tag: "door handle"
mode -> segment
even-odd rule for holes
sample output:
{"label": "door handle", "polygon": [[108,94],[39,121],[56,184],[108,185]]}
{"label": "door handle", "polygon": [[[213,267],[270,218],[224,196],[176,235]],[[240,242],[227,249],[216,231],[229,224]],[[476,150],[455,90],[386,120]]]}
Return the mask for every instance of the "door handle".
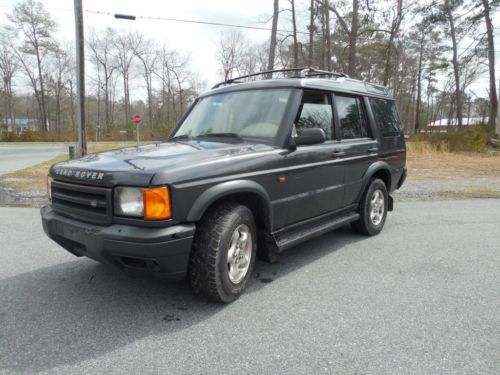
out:
{"label": "door handle", "polygon": [[347,154],[344,151],[340,150],[334,150],[331,155],[333,156],[331,157],[337,158],[345,156]]}
{"label": "door handle", "polygon": [[372,148],[368,148],[367,151],[369,153],[374,153],[378,152],[379,148],[378,150],[378,147],[370,147]]}

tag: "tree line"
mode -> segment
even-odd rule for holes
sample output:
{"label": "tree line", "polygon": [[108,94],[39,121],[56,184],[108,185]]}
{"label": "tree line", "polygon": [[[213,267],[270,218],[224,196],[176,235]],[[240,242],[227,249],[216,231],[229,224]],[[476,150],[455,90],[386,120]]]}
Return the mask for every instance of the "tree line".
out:
{"label": "tree line", "polygon": [[[143,135],[149,138],[165,136],[200,91],[198,76],[190,70],[190,57],[146,37],[143,33],[136,31],[121,32],[109,27],[103,30],[90,30],[86,36],[86,107],[87,127],[91,139],[99,134],[101,139],[112,139],[132,137],[133,129],[132,115],[138,113],[143,115]],[[13,123],[15,118],[26,118],[35,120],[41,133],[58,135],[62,139],[73,135],[75,130],[75,100],[76,78],[74,45],[56,39],[57,25],[41,2],[27,0],[16,5],[7,15],[10,24],[0,29],[0,72],[3,78],[0,94],[0,123]],[[142,85],[146,94],[144,98],[131,95],[131,82]],[[18,91],[13,89],[18,82]]]}
{"label": "tree line", "polygon": [[[224,80],[265,70],[309,66],[346,73],[351,77],[385,85],[396,98],[407,133],[415,133],[432,121],[444,118],[458,118],[457,128],[461,128],[463,117],[489,118],[489,130],[494,131],[498,103],[495,71],[494,28],[491,20],[499,5],[500,0],[429,0],[422,2],[411,2],[407,0],[345,0],[339,1],[317,0],[272,0],[272,25],[269,39],[262,43],[251,43],[241,31],[225,30],[214,43],[220,78]],[[190,56],[148,38],[139,31],[121,31],[108,28],[104,30],[90,30],[86,36],[87,92],[86,105],[88,130],[91,138],[98,135],[102,139],[133,135],[132,115],[142,113],[144,126],[151,138],[165,136],[193,100],[205,87],[190,66]],[[75,85],[76,79],[73,43],[61,42],[56,37],[57,25],[41,2],[24,0],[7,13],[9,24],[0,29],[0,122],[6,123],[20,117],[35,119],[41,132],[67,137],[75,133]],[[484,74],[490,77],[484,82],[489,97],[476,97],[469,89],[471,84]],[[139,98],[134,88],[139,82],[143,88]]]}
{"label": "tree line", "polygon": [[[397,100],[404,124],[408,133],[415,133],[437,119],[457,119],[456,128],[461,129],[463,117],[479,117],[488,123],[490,131],[494,133],[498,104],[495,69],[494,30],[492,18],[500,4],[500,0],[431,0],[415,2],[400,0],[346,0],[340,1],[308,0],[299,7],[296,0],[274,0],[273,29],[270,42],[263,45],[251,45],[239,31],[229,31],[220,38],[217,53],[222,76],[226,78],[241,74],[248,74],[267,69],[309,66],[346,73],[351,77],[381,84],[387,87]],[[468,90],[473,82],[485,74],[489,75],[487,81],[479,80],[487,89],[488,97],[479,97]],[[297,26],[300,21],[307,31],[302,33]],[[278,25],[289,31],[277,31]]]}

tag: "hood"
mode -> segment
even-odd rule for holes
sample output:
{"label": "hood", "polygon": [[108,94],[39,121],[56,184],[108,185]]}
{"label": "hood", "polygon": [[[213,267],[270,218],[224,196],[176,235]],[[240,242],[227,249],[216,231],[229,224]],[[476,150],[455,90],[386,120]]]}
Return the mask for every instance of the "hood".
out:
{"label": "hood", "polygon": [[141,186],[148,186],[155,174],[161,171],[163,175],[169,175],[174,176],[178,170],[182,170],[184,175],[188,169],[195,173],[194,169],[209,165],[213,166],[218,161],[226,161],[236,156],[251,155],[262,152],[276,150],[271,146],[262,144],[244,143],[233,144],[201,141],[169,142],[122,149],[88,155],[80,159],[70,160],[56,164],[50,169],[50,175],[59,180],[106,186],[124,185]]}

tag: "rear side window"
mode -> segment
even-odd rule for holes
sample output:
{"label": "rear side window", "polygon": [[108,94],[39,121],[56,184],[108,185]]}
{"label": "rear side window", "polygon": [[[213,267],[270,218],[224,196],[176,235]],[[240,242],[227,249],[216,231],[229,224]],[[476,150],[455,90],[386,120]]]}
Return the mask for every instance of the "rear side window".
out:
{"label": "rear side window", "polygon": [[396,135],[400,133],[400,123],[399,116],[397,111],[396,106],[394,101],[382,99],[370,98],[370,103],[377,127],[381,132],[383,136],[391,136]]}
{"label": "rear side window", "polygon": [[331,97],[329,94],[317,92],[310,92],[306,91],[304,94],[299,116],[296,125],[296,130],[300,130],[306,128],[322,128],[326,135],[326,140],[333,140],[333,120],[331,101]]}
{"label": "rear side window", "polygon": [[335,103],[337,110],[339,119],[341,135],[342,139],[349,139],[369,137],[368,129],[366,119],[363,112],[363,108],[359,97],[342,96],[335,94]]}

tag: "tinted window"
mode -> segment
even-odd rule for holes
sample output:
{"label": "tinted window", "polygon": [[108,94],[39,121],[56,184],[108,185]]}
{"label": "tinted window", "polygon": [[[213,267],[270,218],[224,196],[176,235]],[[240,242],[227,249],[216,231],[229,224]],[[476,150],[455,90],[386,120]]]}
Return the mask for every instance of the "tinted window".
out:
{"label": "tinted window", "polygon": [[296,130],[298,131],[304,128],[322,128],[326,135],[326,140],[331,140],[333,137],[333,129],[331,99],[330,101],[331,96],[328,94],[313,92],[304,92],[303,102],[301,106],[300,115],[296,123]]}
{"label": "tinted window", "polygon": [[396,107],[394,101],[387,100],[383,99],[377,99],[371,98],[370,103],[377,127],[379,128],[383,136],[389,136],[397,134],[400,132],[400,125],[399,118]]}
{"label": "tinted window", "polygon": [[336,95],[335,98],[336,107],[338,112],[342,139],[348,139],[369,137],[367,126],[361,103],[359,98]]}

